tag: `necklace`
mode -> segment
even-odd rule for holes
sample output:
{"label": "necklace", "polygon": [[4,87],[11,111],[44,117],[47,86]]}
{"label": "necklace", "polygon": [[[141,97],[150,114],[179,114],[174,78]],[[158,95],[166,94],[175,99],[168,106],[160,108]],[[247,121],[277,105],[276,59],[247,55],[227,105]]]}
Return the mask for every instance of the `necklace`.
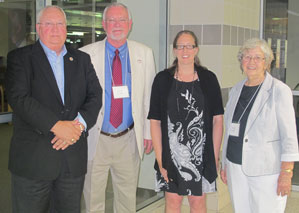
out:
{"label": "necklace", "polygon": [[[179,81],[185,82],[189,82],[190,81],[185,81],[181,78],[179,76],[178,70],[176,70],[175,74],[175,78]],[[192,81],[194,81],[196,73],[196,71],[193,71],[193,76]]]}
{"label": "necklace", "polygon": [[[179,93],[177,85],[179,80],[178,73],[178,72],[177,70],[175,74],[176,82],[176,86],[175,84],[176,92],[176,98],[177,110],[180,118],[181,117],[182,119],[182,116],[180,112],[179,97],[180,94]],[[194,82],[196,71],[194,71],[192,82],[191,95],[193,95],[194,86],[195,80]],[[188,109],[188,112],[186,116],[185,115],[185,120],[187,120],[190,112]],[[182,82],[188,83],[190,82],[186,82],[182,80]]]}

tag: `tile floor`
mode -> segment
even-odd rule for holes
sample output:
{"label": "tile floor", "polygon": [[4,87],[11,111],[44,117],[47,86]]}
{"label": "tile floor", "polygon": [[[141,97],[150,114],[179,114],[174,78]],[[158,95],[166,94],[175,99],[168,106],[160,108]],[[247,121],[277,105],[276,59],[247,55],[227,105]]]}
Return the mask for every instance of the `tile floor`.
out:
{"label": "tile floor", "polygon": [[[288,197],[287,205],[285,213],[298,213],[299,211],[299,192],[292,192],[289,198]],[[140,213],[164,213],[165,202],[164,199],[161,199],[153,204],[137,212]],[[208,210],[207,213],[233,213],[233,210],[231,204],[229,204],[218,211],[216,211]],[[183,208],[182,209],[181,213],[189,213],[190,211],[189,207],[185,205],[181,207]]]}

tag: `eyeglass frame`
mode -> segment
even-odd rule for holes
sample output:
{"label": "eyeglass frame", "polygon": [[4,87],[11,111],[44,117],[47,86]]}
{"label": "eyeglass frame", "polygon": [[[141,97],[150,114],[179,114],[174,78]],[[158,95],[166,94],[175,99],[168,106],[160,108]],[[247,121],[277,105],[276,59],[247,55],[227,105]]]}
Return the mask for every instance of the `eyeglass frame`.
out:
{"label": "eyeglass frame", "polygon": [[246,56],[242,56],[242,60],[245,62],[250,62],[252,60],[256,63],[261,63],[264,59],[265,61],[265,57],[256,56],[244,55]]}
{"label": "eyeglass frame", "polygon": [[188,45],[176,45],[174,48],[178,50],[183,50],[185,47],[187,50],[191,50],[197,47],[196,45],[186,44]]}

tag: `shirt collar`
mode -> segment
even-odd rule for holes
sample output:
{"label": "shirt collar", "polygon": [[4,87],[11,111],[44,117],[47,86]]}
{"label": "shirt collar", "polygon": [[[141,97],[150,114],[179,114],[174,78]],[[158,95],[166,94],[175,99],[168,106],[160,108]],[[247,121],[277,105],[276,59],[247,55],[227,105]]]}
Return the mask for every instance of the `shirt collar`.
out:
{"label": "shirt collar", "polygon": [[66,47],[64,46],[66,45],[63,45],[61,54],[58,56],[57,55],[55,51],[50,49],[51,48],[48,48],[40,39],[39,41],[47,57],[52,56],[56,55],[54,56],[57,57],[66,55],[67,51]]}
{"label": "shirt collar", "polygon": [[116,48],[109,43],[107,39],[106,41],[106,47],[109,52],[114,54],[115,50],[118,49],[120,54],[121,55],[125,54],[127,51],[127,42],[120,47],[118,48]]}

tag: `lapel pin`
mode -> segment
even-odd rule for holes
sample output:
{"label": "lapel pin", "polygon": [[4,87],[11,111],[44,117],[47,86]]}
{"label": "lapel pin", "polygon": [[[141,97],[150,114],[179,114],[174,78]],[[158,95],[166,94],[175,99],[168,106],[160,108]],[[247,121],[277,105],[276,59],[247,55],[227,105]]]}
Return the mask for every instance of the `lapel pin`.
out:
{"label": "lapel pin", "polygon": [[73,57],[69,57],[69,60],[72,61],[74,60]]}

